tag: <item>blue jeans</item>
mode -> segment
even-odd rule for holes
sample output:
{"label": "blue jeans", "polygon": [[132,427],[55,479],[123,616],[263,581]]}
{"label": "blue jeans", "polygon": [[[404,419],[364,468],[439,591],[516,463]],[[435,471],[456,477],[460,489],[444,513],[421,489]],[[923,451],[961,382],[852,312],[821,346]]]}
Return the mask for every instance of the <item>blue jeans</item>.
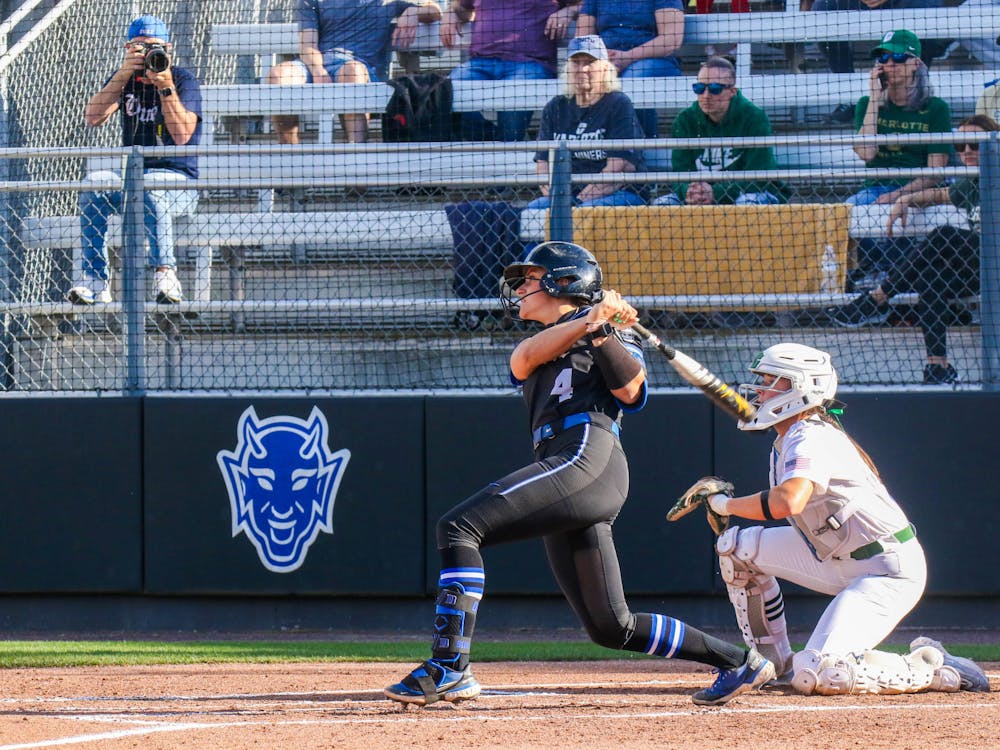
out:
{"label": "blue jeans", "polygon": [[[629,190],[619,190],[608,195],[588,201],[578,202],[575,198],[573,203],[574,207],[617,206],[637,206],[646,204],[645,200],[637,194]],[[526,209],[548,209],[552,203],[548,196],[541,196],[527,203]]]}
{"label": "blue jeans", "polygon": [[[681,71],[676,59],[672,57],[665,58],[645,58],[638,60],[625,69],[621,74],[622,78],[668,77],[681,75]],[[637,118],[647,138],[658,137],[657,113],[655,109],[636,110]]]}
{"label": "blue jeans", "polygon": [[[469,80],[473,81],[494,80],[536,80],[553,78],[552,74],[542,63],[532,62],[514,62],[491,58],[471,58],[454,69],[448,76],[453,80]],[[495,141],[520,141],[525,139],[526,132],[533,115],[531,111],[497,112]],[[481,113],[462,112],[463,138],[467,140],[492,140],[484,136],[493,128]]]}
{"label": "blue jeans", "polygon": [[[148,247],[148,264],[152,267],[176,267],[172,217],[192,213],[197,205],[198,191],[189,190],[146,190],[144,196],[144,215],[145,237]],[[109,279],[107,250],[105,240],[110,215],[121,213],[123,200],[122,191],[83,192],[80,196],[81,226],[84,274],[90,278]],[[145,171],[145,175],[175,181],[188,181],[191,177],[173,170],[156,169]],[[87,180],[98,181],[123,180],[120,173],[108,170],[88,174]]]}

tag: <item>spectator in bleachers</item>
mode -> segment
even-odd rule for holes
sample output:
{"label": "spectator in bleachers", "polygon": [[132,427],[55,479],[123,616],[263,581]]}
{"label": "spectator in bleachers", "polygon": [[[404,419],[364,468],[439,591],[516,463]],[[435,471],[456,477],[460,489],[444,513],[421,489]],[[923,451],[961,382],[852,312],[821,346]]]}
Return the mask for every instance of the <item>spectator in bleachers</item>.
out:
{"label": "spectator in bleachers", "polygon": [[[923,373],[923,384],[953,384],[959,381],[958,373],[947,357],[947,326],[951,316],[949,306],[951,299],[979,293],[980,200],[978,178],[960,178],[948,187],[933,187],[900,196],[892,205],[887,228],[890,235],[897,220],[904,228],[910,208],[950,203],[967,213],[968,228],[943,225],[932,230],[902,266],[889,274],[879,287],[862,294],[850,303],[834,312],[833,321],[845,329],[884,323],[890,315],[889,301],[896,293],[914,290],[920,295],[915,314],[923,332],[926,351],[926,363]],[[958,128],[959,133],[980,133],[1000,130],[1000,124],[986,115],[978,114],[964,120]],[[979,167],[979,143],[966,141],[955,146],[965,167]]]}
{"label": "spectator in bleachers", "polygon": [[[814,0],[811,11],[850,11],[939,8],[944,7],[944,0]],[[833,73],[854,73],[854,48],[852,42],[828,42],[819,44]],[[927,40],[923,45],[922,52],[916,56],[921,57],[926,66],[930,67],[932,60],[942,55],[947,47],[947,42],[940,40]],[[841,104],[828,116],[828,122],[846,124],[851,123],[854,107],[849,104]]]}
{"label": "spectator in bleachers", "polygon": [[[693,87],[697,101],[678,114],[673,124],[671,136],[675,138],[718,138],[768,136],[773,132],[767,114],[743,96],[736,84],[736,71],[732,61],[715,55],[702,64]],[[748,181],[717,182],[697,181],[678,185],[675,192],[654,199],[654,205],[775,204],[787,202],[788,190],[781,181]],[[687,172],[715,172],[777,169],[771,147],[707,147],[698,149],[674,148],[671,154],[673,170]]]}
{"label": "spectator in bleachers", "polygon": [[[531,80],[556,78],[557,72],[557,42],[566,37],[579,9],[580,0],[452,0],[451,8],[444,13],[440,34],[443,46],[450,48],[458,45],[462,23],[472,21],[468,59],[450,73],[451,80]],[[463,113],[463,137],[468,140],[523,141],[532,117],[531,111],[500,111],[495,126],[478,113]]]}
{"label": "spectator in bleachers", "polygon": [[[281,85],[299,85],[307,83],[362,83],[387,80],[393,48],[406,49],[412,44],[418,23],[431,23],[441,19],[441,9],[434,0],[299,0],[300,59],[278,64],[268,73],[267,83]],[[366,142],[368,137],[368,113],[342,114],[341,119],[347,142]],[[295,115],[274,116],[273,123],[279,143],[299,143],[299,117]]]}
{"label": "spectator in bleachers", "polygon": [[[943,100],[931,95],[928,69],[921,59],[921,41],[909,30],[896,30],[887,33],[873,51],[875,62],[870,73],[870,95],[861,97],[855,108],[855,128],[859,136],[896,133],[951,133],[950,106]],[[948,144],[857,146],[853,149],[869,168],[940,168],[945,167],[952,149]],[[902,197],[935,186],[936,180],[931,177],[919,177],[912,180],[877,178],[866,181],[864,188],[845,201],[851,205],[890,204]],[[861,271],[873,273],[888,270],[908,247],[905,241],[865,239],[858,243],[858,264]]]}
{"label": "spectator in bleachers", "polygon": [[[605,45],[598,35],[573,38],[569,43],[565,77],[566,93],[552,98],[543,109],[538,140],[586,141],[594,147],[587,150],[573,150],[571,170],[576,174],[616,173],[641,171],[643,167],[642,153],[637,150],[608,151],[601,147],[602,140],[643,138],[631,100],[620,91],[620,82]],[[617,206],[640,205],[645,204],[645,190],[639,185],[604,183],[573,185],[574,206]],[[549,154],[547,150],[536,151],[535,160],[538,174],[546,178],[549,173]],[[542,196],[530,202],[527,208],[540,209],[550,207],[549,188],[547,182],[542,185]]]}
{"label": "spectator in bleachers", "polygon": [[[684,31],[684,16],[682,0],[633,0],[629,3],[618,0],[583,0],[577,23],[576,36],[599,35],[608,49],[610,59],[622,78],[639,78],[677,76],[681,74],[680,63],[674,54],[682,44]],[[636,112],[646,137],[657,137],[658,130],[656,109],[643,109]]]}
{"label": "spectator in bleachers", "polygon": [[[127,30],[124,57],[119,67],[85,106],[85,120],[91,128],[105,124],[116,111],[120,113],[123,146],[181,146],[199,144],[201,131],[201,96],[199,82],[189,71],[173,64],[171,34],[166,24],[156,16],[144,15],[132,21]],[[105,238],[110,215],[122,212],[123,196],[120,190],[80,193],[83,263],[66,298],[76,304],[111,303],[110,276]],[[165,190],[146,190],[144,197],[144,220],[149,266],[154,269],[154,298],[161,303],[177,303],[183,300],[182,287],[176,276],[172,217],[191,213],[196,208],[198,193],[193,189]],[[144,159],[144,175],[161,180],[184,182],[199,177],[196,156],[180,155]],[[86,180],[121,182],[122,174],[109,170],[90,173]]]}

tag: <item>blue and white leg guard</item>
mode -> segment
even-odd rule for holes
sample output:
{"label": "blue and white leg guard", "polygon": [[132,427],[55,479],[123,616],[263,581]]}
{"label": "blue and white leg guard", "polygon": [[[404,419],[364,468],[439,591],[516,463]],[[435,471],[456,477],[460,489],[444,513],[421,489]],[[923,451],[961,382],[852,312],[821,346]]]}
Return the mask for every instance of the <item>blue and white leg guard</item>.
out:
{"label": "blue and white leg guard", "polygon": [[454,669],[462,670],[468,664],[472,638],[479,604],[482,597],[485,576],[482,568],[446,568],[441,571],[439,578],[440,589],[436,602],[432,650],[433,660]]}

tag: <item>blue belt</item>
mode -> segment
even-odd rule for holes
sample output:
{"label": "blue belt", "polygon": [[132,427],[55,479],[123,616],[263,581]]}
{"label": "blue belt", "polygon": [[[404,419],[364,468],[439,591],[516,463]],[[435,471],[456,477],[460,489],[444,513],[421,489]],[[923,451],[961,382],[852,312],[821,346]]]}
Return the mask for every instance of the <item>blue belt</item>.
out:
{"label": "blue belt", "polygon": [[550,439],[571,428],[583,424],[594,423],[611,431],[616,437],[620,436],[620,427],[618,423],[606,417],[607,425],[604,421],[596,422],[593,417],[597,416],[590,413],[578,413],[566,417],[560,422],[554,422],[543,425],[533,431],[532,438],[535,446],[544,441]]}

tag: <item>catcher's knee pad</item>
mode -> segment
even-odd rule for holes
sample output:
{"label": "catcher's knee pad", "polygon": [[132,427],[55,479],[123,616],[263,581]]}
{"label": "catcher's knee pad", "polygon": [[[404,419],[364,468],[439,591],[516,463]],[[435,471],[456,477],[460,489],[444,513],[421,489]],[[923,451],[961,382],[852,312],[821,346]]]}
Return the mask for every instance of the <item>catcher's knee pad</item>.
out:
{"label": "catcher's knee pad", "polygon": [[760,538],[763,528],[759,526],[741,530],[737,527],[731,528],[718,538],[716,547],[719,554],[720,568],[742,634],[747,645],[758,650],[773,663],[778,674],[783,674],[791,664],[792,653],[787,634],[782,593],[776,577],[759,573],[753,564],[759,550]]}
{"label": "catcher's knee pad", "polygon": [[724,581],[729,585],[738,586],[746,586],[755,572],[752,563],[758,554],[760,537],[764,527],[756,526],[745,529],[733,526],[720,535],[716,542],[716,548],[720,561],[720,572]]}
{"label": "catcher's knee pad", "polygon": [[811,649],[806,649],[795,654],[792,659],[792,668],[793,672],[791,684],[795,690],[805,695],[810,695],[815,691],[818,681],[818,672],[824,656],[818,651]]}
{"label": "catcher's knee pad", "polygon": [[867,691],[860,689],[864,681],[864,675],[859,673],[858,665],[855,659],[849,655],[845,656],[825,656],[818,666],[816,687],[815,692],[822,695],[835,695],[850,694]]}

